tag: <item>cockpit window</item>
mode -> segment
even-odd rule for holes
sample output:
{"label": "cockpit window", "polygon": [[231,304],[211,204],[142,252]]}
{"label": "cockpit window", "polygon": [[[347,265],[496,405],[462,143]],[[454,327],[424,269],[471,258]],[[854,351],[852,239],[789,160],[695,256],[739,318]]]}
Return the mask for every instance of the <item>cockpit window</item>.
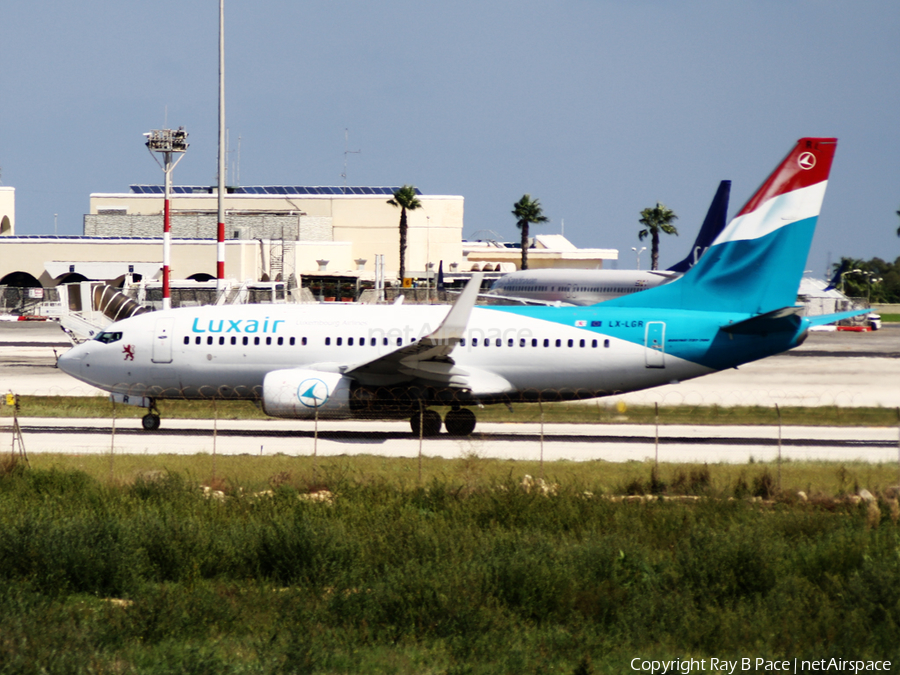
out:
{"label": "cockpit window", "polygon": [[122,332],[113,332],[105,331],[97,335],[94,339],[97,341],[108,344],[118,341],[122,339]]}

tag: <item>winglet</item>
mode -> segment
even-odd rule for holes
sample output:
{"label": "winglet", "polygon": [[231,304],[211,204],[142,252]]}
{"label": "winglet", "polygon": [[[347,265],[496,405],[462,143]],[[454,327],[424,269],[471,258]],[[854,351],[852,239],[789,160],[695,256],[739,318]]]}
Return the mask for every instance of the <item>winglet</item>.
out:
{"label": "winglet", "polygon": [[454,344],[462,338],[472,310],[478,297],[483,278],[483,273],[475,273],[472,277],[438,328],[421,341],[436,344]]}

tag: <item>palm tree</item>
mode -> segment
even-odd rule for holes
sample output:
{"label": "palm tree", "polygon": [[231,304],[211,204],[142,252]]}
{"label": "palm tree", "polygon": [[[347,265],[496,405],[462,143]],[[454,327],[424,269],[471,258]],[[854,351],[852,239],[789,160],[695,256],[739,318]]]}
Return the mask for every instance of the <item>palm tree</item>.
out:
{"label": "palm tree", "polygon": [[405,260],[407,241],[407,210],[411,211],[423,206],[417,196],[417,190],[414,186],[408,185],[403,185],[393,194],[393,198],[387,201],[387,203],[401,209],[399,225],[399,277],[402,285],[406,270]]}
{"label": "palm tree", "polygon": [[679,234],[673,223],[678,217],[674,212],[658,201],[655,207],[645,209],[641,211],[641,217],[639,221],[644,227],[639,233],[639,240],[643,241],[649,235],[651,239],[651,270],[658,270],[659,244],[660,232],[667,234]]}
{"label": "palm tree", "polygon": [[527,259],[529,240],[529,223],[539,224],[550,221],[542,212],[542,208],[538,199],[532,200],[529,194],[525,194],[519,201],[514,204],[514,209],[511,213],[516,217],[517,221],[516,225],[521,231],[521,269],[524,270],[528,269]]}

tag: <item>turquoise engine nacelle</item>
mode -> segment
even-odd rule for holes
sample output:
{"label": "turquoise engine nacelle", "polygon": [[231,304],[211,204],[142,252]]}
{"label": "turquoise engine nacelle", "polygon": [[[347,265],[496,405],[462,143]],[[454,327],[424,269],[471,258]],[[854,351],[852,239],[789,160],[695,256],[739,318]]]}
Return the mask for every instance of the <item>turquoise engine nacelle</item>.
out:
{"label": "turquoise engine nacelle", "polygon": [[318,418],[342,418],[351,416],[350,397],[353,380],[339,373],[326,372],[304,369],[284,369],[269,372],[264,378],[262,403],[265,413],[274,417],[311,419]]}

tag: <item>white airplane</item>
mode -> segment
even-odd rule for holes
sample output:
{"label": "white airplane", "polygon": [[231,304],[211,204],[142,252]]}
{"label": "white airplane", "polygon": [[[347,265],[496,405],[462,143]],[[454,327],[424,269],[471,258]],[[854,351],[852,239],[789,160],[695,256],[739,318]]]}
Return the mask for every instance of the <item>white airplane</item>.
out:
{"label": "white airplane", "polygon": [[664,271],[619,270],[553,269],[520,270],[505,275],[495,281],[486,297],[497,297],[529,303],[585,306],[599,303],[619,296],[642,291],[667,283],[679,277],[697,262],[726,225],[726,220],[731,181],[723,180],[720,184],[688,257]]}
{"label": "white airplane", "polygon": [[803,318],[794,302],[825,191],[836,143],[830,138],[802,138],[696,264],[681,277],[668,284],[587,307],[474,306],[481,279],[475,276],[452,306],[266,305],[212,306],[153,312],[113,323],[96,338],[75,347],[59,358],[59,368],[75,377],[112,393],[113,399],[150,408],[142,423],[150,431],[161,424],[155,403],[161,399],[247,399],[258,401],[268,415],[290,418],[409,417],[414,433],[438,434],[443,420],[430,406],[451,406],[443,422],[449,434],[468,435],[477,424],[471,408],[480,404],[581,399],[628,392],[689,379],[780,353],[802,343],[809,329],[859,312]]}

